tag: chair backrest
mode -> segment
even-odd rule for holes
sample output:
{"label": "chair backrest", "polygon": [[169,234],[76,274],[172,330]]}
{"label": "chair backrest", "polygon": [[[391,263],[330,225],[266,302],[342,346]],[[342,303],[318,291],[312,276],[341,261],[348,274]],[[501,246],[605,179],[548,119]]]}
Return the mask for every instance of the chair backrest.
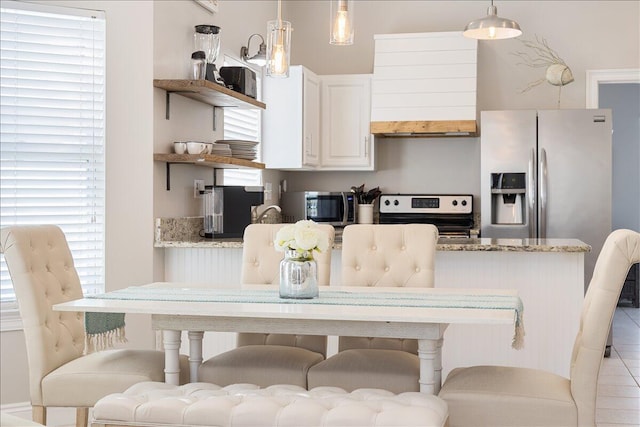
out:
{"label": "chair backrest", "polygon": [[596,262],[593,275],[585,296],[581,316],[580,327],[574,344],[571,362],[571,391],[578,409],[578,425],[595,425],[595,409],[598,377],[613,317],[621,291],[630,267],[634,264],[640,262],[640,233],[628,230],[616,230],[609,235],[605,242]]}
{"label": "chair backrest", "polygon": [[[280,229],[287,224],[250,224],[244,229],[243,240],[242,267],[241,278],[242,284],[279,284],[279,265],[284,256],[284,252],[276,251],[274,247],[275,236]],[[314,252],[314,258],[317,264],[318,282],[320,286],[329,286],[331,263],[331,247],[336,233],[332,226],[323,224],[317,226],[329,236],[330,247],[327,251],[320,253]]]}
{"label": "chair backrest", "polygon": [[[277,233],[285,224],[251,224],[245,228],[243,239],[243,250],[241,282],[245,284],[279,284],[279,265],[284,256],[284,252],[276,251],[274,247],[274,240]],[[279,345],[304,348],[321,354],[326,355],[327,343],[327,336],[318,336],[278,334],[241,333],[237,337],[237,346],[254,345]],[[318,284],[322,286],[330,285],[331,249],[335,235],[335,230],[331,225],[319,224],[319,228],[328,234],[330,243],[329,249],[322,253],[315,253],[314,258],[317,264]]]}
{"label": "chair backrest", "polygon": [[31,402],[35,405],[42,405],[41,379],[50,372],[62,365],[81,356],[84,351],[84,323],[83,312],[53,312],[52,305],[84,297],[81,286],[65,236],[59,227],[52,225],[37,225],[35,226],[16,226],[4,228],[0,231],[0,241],[18,302],[24,331],[29,368]]}
{"label": "chair backrest", "polygon": [[[355,224],[345,227],[342,237],[342,275],[340,285],[347,286],[421,287],[433,287],[435,280],[435,258],[438,230],[433,224],[393,224],[373,225]],[[410,339],[395,339],[356,337],[340,337],[339,350],[358,348],[374,348],[402,350],[417,354],[417,341]]]}

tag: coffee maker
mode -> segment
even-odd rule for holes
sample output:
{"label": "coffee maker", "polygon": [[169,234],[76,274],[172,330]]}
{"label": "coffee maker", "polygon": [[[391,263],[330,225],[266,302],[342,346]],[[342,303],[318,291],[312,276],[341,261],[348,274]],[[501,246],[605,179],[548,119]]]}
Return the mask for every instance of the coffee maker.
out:
{"label": "coffee maker", "polygon": [[221,209],[222,215],[222,226],[214,230],[213,238],[233,238],[242,237],[244,233],[244,229],[251,223],[251,212],[253,207],[264,204],[264,188],[261,186],[216,186],[214,188],[216,199],[216,208]]}

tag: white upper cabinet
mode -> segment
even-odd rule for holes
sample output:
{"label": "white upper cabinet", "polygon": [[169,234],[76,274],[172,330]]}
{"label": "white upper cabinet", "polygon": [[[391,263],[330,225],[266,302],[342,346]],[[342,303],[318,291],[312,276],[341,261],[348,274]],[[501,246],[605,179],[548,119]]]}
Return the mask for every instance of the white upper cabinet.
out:
{"label": "white upper cabinet", "polygon": [[314,169],[319,165],[320,155],[320,82],[318,76],[303,66],[291,66],[289,78],[279,78],[265,77],[263,85],[263,98],[268,107],[264,112],[262,145],[263,151],[263,161],[268,169]]}
{"label": "white upper cabinet", "polygon": [[374,170],[374,144],[373,137],[370,133],[371,91],[371,75],[355,75],[321,75],[322,86],[321,109],[321,128],[322,132],[321,157],[321,170]]}

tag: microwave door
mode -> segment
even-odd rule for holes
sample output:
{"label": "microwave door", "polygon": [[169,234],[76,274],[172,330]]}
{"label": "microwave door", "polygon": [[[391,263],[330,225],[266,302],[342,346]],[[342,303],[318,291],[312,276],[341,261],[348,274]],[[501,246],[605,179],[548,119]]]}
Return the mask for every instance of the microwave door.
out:
{"label": "microwave door", "polygon": [[343,212],[341,225],[346,226],[349,215],[349,206],[346,193],[342,193],[342,202]]}
{"label": "microwave door", "polygon": [[307,214],[306,218],[315,222],[329,224],[336,226],[341,226],[346,224],[349,212],[345,193],[319,193],[312,196],[307,195]]}
{"label": "microwave door", "polygon": [[334,195],[318,195],[312,199],[308,199],[308,206],[313,206],[313,209],[307,209],[307,219],[312,220],[318,223],[324,223],[335,224],[341,220],[341,212],[342,212],[340,199]]}

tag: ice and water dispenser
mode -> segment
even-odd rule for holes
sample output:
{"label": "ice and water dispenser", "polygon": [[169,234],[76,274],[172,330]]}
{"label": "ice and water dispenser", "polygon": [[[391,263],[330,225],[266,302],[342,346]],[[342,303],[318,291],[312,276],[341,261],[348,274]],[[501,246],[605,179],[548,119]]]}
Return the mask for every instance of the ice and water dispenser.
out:
{"label": "ice and water dispenser", "polygon": [[492,224],[501,225],[523,225],[526,218],[525,215],[526,202],[525,197],[526,192],[525,177],[525,173],[491,173],[491,220]]}

